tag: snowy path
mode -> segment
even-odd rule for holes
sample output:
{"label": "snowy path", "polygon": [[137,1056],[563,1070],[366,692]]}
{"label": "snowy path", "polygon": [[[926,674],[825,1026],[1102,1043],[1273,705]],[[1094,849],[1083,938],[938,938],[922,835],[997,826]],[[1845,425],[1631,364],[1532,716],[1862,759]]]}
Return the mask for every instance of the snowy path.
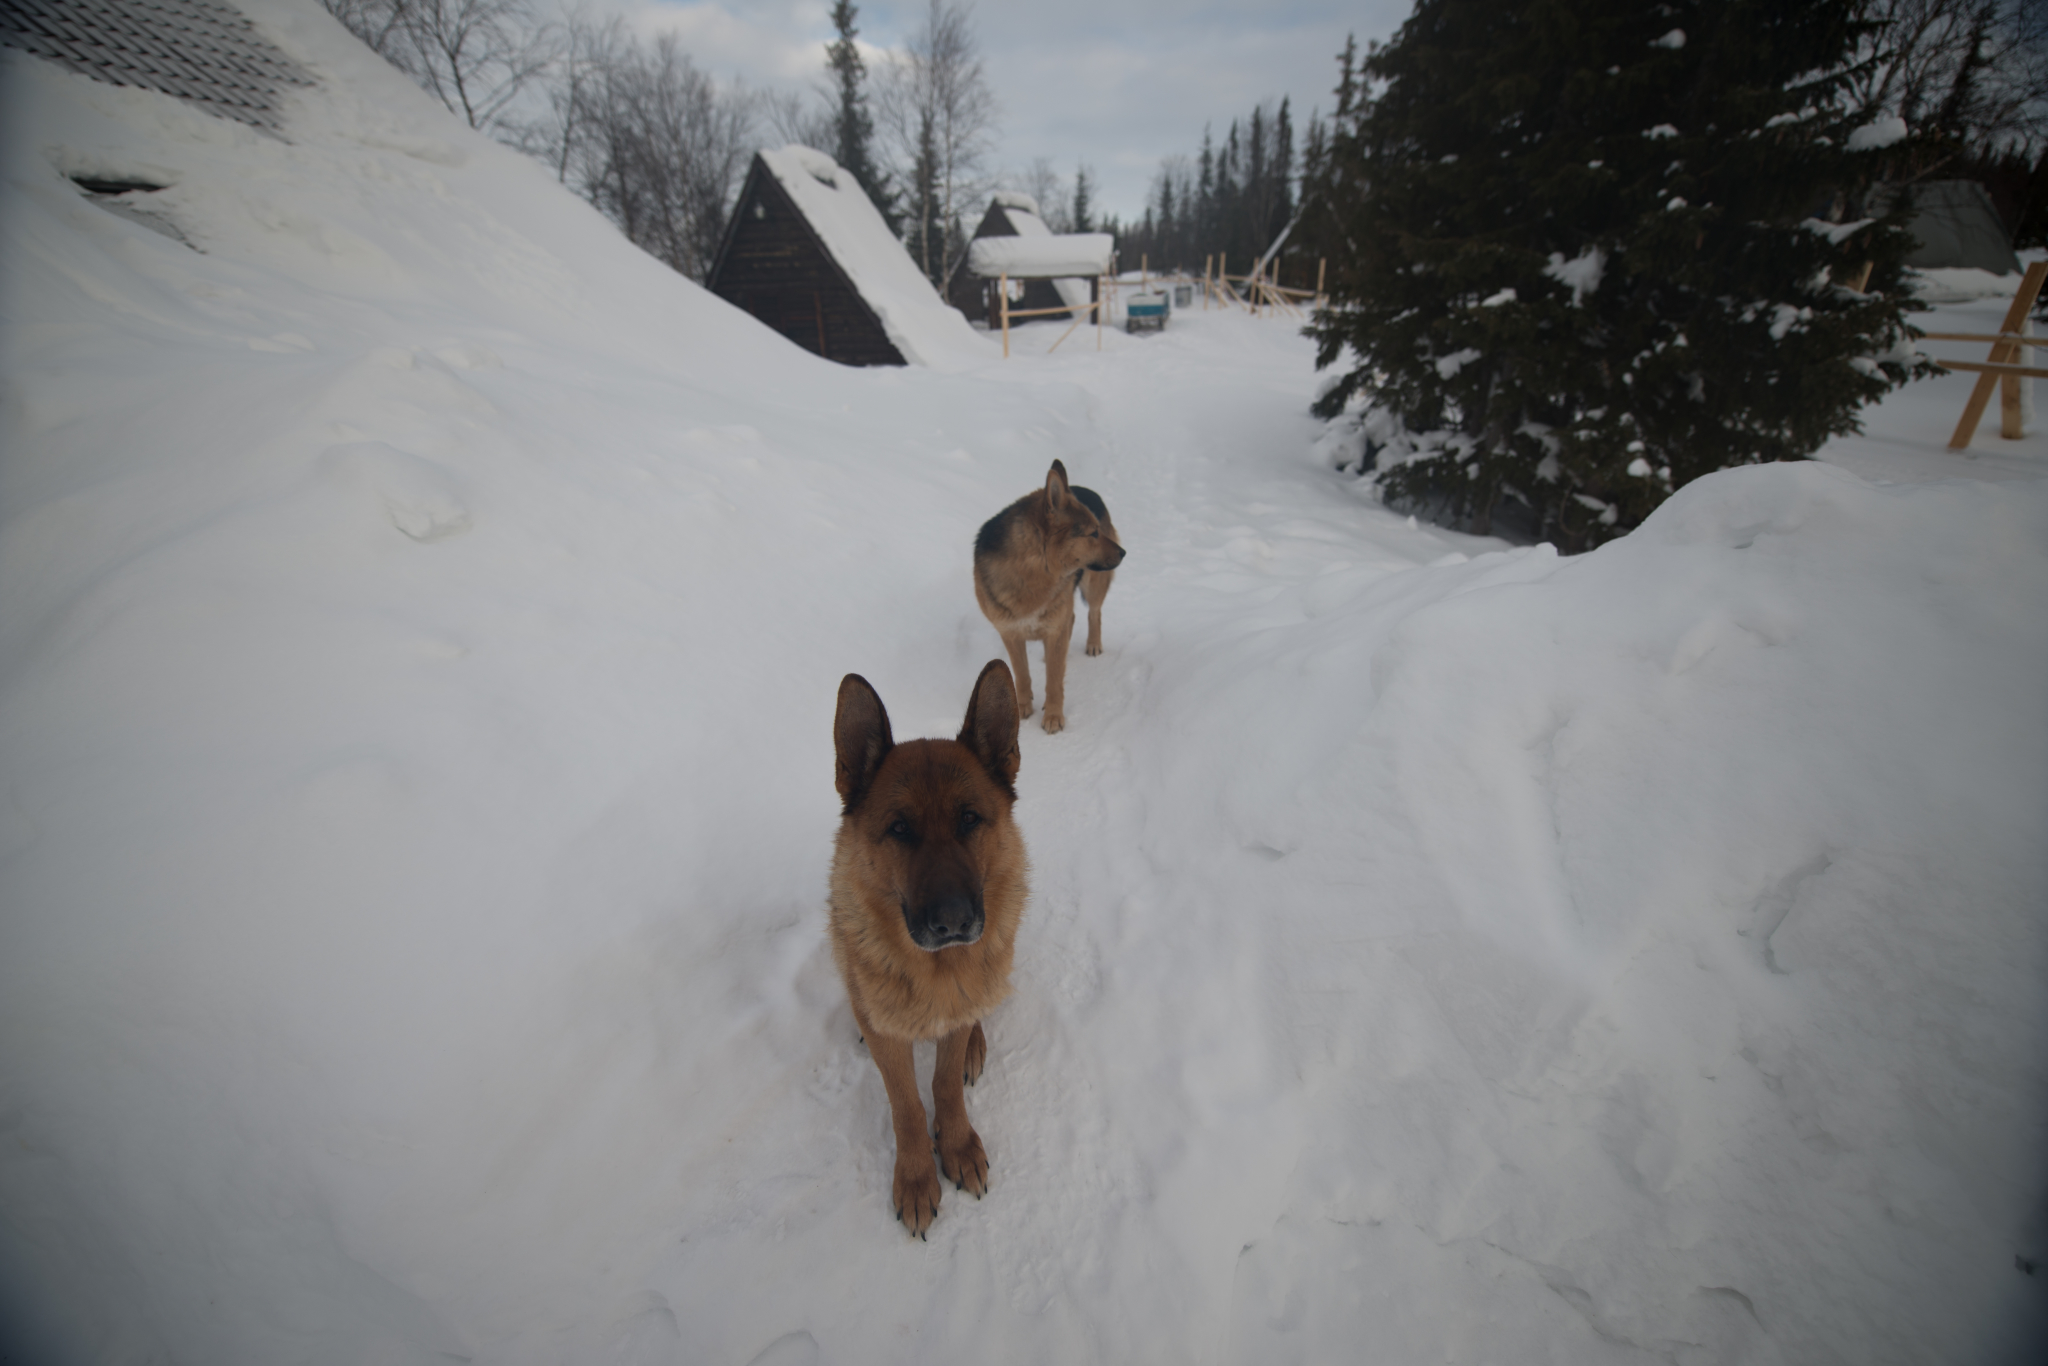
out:
{"label": "snowy path", "polygon": [[[1045,375],[1086,391],[1063,458],[1107,497],[1132,552],[1106,612],[1107,654],[1070,665],[1070,731],[1056,738],[1026,726],[1021,813],[1037,863],[1016,999],[991,1022],[992,1070],[972,1101],[997,1173],[989,1199],[954,1202],[906,1261],[832,1262],[831,1238],[859,1240],[889,1176],[887,1117],[820,954],[801,970],[834,1022],[816,1066],[858,1110],[851,1194],[828,1168],[791,1180],[786,1203],[718,1217],[734,1229],[656,1280],[681,1321],[753,1322],[753,1342],[829,1342],[823,1357],[1325,1360],[1361,1340],[1478,1361],[1803,1360],[1851,1329],[1822,1312],[1811,1272],[1759,1281],[1750,1240],[1761,1225],[1821,1266],[1874,1235],[1867,1210],[1795,1162],[1749,1149],[1758,1126],[1846,1160],[1840,1182],[1870,1179],[1843,1130],[1884,1112],[1889,1081],[1828,1079],[1797,1033],[1818,1026],[1838,1057],[1920,1058],[1937,1075],[1956,1060],[1853,1003],[1897,980],[1900,963],[1865,964],[1821,1013],[1769,999],[1801,942],[1784,927],[1857,905],[1994,904],[2021,941],[2028,873],[1921,867],[1805,810],[1852,800],[1812,752],[1867,750],[1871,713],[1973,690],[1969,679],[1925,673],[1943,650],[1875,620],[1848,623],[1818,654],[1849,661],[1847,721],[1808,679],[1744,648],[1792,643],[1833,589],[1783,597],[1784,565],[1753,565],[1747,590],[1687,588],[1683,551],[1647,602],[1630,567],[1587,585],[1593,617],[1543,587],[1561,568],[1548,551],[1496,551],[1376,513],[1305,458],[1303,344],[1270,325],[1219,317]],[[1694,532],[1710,560],[1837,510],[1838,478],[1793,472],[1775,511],[1709,510]],[[1919,971],[1923,991],[2026,998],[2024,976],[1956,940]],[[2040,632],[2005,618],[2014,603],[1978,583],[1945,610],[1968,637],[2017,630],[2014,661],[2038,657]],[[1635,681],[1648,650],[1658,679],[1730,664],[1757,700],[1731,711]],[[1945,763],[1934,755],[1978,740],[1923,724],[1921,772],[2018,773],[1978,751]],[[803,1313],[748,1298],[748,1286],[789,1284],[790,1238],[815,1248]],[[963,594],[950,608],[960,678],[997,649]],[[1861,821],[1892,829],[1915,798],[1878,799]],[[1700,1236],[1732,1202],[1751,1222],[1740,1237]],[[827,1190],[851,1195],[843,1229],[815,1223]],[[1798,766],[1758,769],[1759,725]],[[830,1105],[797,1122],[837,1143]],[[941,698],[926,730],[950,729]]]}

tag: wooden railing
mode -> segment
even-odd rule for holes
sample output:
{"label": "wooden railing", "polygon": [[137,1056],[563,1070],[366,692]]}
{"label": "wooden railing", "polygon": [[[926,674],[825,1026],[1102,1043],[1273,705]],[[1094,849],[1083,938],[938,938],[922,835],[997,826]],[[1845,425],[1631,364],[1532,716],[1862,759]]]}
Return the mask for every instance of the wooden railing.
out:
{"label": "wooden railing", "polygon": [[2022,364],[2024,347],[2045,348],[2048,341],[2025,336],[2028,318],[2048,278],[2048,261],[2036,261],[2028,267],[1998,334],[1926,333],[1922,339],[1987,343],[1992,349],[1984,362],[1935,359],[1935,363],[1945,369],[1980,374],[1949,444],[1951,451],[1968,448],[1995,385],[2001,389],[2001,435],[2012,440],[2023,436],[2023,404],[2020,387],[2021,378],[2048,378],[2048,368]]}
{"label": "wooden railing", "polygon": [[1073,324],[1048,350],[1048,355],[1070,336],[1090,312],[1094,313],[1098,327],[1098,351],[1102,345],[1102,314],[1106,293],[1103,280],[1098,280],[1094,299],[1086,305],[1064,305],[1056,307],[1021,310],[1010,309],[1007,273],[1001,273],[998,282],[1004,359],[1010,355],[1010,323],[1013,318],[1025,318],[1058,314],[1076,315]]}

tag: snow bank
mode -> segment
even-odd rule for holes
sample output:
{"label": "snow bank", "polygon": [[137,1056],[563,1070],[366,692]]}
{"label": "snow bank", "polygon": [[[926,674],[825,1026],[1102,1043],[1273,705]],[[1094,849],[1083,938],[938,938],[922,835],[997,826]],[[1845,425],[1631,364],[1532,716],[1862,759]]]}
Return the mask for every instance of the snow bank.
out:
{"label": "snow bank", "polygon": [[[1923,300],[1932,303],[1957,303],[1975,299],[2002,298],[2010,302],[2023,282],[2023,272],[1996,274],[1987,270],[1965,267],[1915,268],[1907,275],[1914,293]],[[1998,320],[1994,320],[1994,331]]]}
{"label": "snow bank", "polygon": [[[1189,309],[1164,336],[993,363],[978,371],[850,370],[813,358],[634,250],[537,167],[460,129],[305,0],[264,0],[255,18],[323,83],[297,98],[283,143],[173,103],[4,57],[0,192],[0,1246],[0,1357],[46,1362],[1068,1361],[2033,1362],[2048,1335],[2041,1151],[2048,1150],[2048,866],[2048,495],[2041,438],[1942,456],[1967,377],[1928,380],[1832,452],[1893,482],[1822,465],[1729,471],[1688,487],[1632,536],[1578,559],[1415,527],[1313,461],[1312,344],[1286,323]],[[950,1193],[926,1244],[889,1220],[890,1120],[823,942],[834,689],[849,669],[877,683],[900,736],[951,733],[994,639],[967,581],[973,530],[1058,459],[1107,500],[1130,553],[1106,608],[1106,654],[1070,662],[1068,731],[1024,730],[1019,812],[1035,867],[1013,998],[989,1021],[990,1067],[968,1101],[994,1165],[986,1200]],[[197,251],[102,210],[63,177],[84,164],[159,176],[159,206]]]}

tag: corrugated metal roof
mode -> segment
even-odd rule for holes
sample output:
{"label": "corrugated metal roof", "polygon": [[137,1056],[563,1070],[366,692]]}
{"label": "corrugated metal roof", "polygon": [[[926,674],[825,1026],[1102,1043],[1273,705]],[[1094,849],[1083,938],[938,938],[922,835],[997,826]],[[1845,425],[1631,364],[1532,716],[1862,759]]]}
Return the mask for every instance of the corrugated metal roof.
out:
{"label": "corrugated metal roof", "polygon": [[281,134],[279,103],[283,87],[313,85],[312,79],[279,50],[263,39],[244,15],[221,0],[0,0],[0,45],[20,49],[110,84],[152,89],[196,104],[210,113]]}

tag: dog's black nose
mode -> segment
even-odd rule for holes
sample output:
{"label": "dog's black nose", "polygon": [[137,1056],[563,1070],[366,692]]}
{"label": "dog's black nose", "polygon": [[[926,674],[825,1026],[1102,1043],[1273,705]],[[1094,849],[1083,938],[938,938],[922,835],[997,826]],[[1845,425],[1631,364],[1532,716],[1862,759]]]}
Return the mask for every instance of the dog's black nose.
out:
{"label": "dog's black nose", "polygon": [[983,927],[983,913],[975,898],[965,894],[956,893],[937,900],[925,906],[920,925],[913,927],[913,938],[922,948],[933,949],[958,944],[972,944],[980,938]]}

